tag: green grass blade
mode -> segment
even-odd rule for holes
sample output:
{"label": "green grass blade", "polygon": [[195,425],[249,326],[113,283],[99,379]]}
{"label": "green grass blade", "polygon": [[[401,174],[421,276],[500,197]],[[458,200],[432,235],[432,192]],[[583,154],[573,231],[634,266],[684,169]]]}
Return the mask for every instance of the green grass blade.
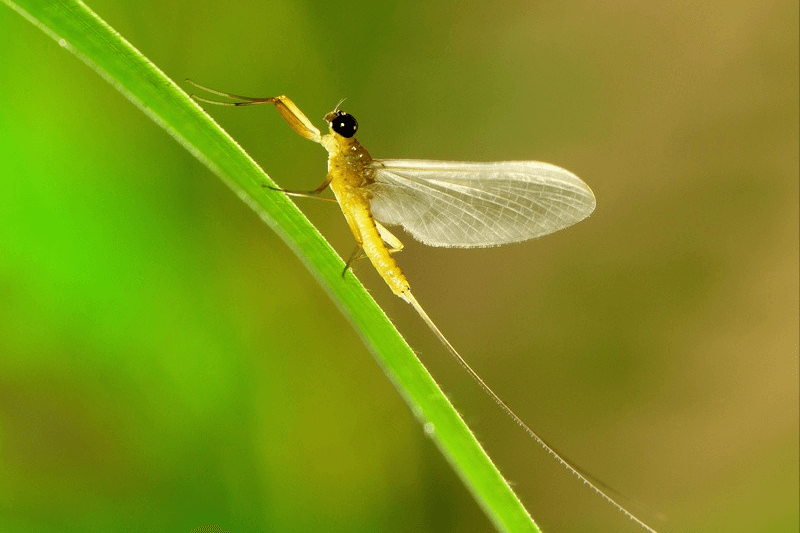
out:
{"label": "green grass blade", "polygon": [[351,273],[342,278],[343,262],[319,233],[285,196],[264,189],[263,185],[273,183],[250,157],[170,79],[81,2],[70,0],[2,0],[100,74],[230,186],[294,251],[349,319],[423,426],[499,530],[512,532],[539,531],[521,503],[433,379],[383,312]]}

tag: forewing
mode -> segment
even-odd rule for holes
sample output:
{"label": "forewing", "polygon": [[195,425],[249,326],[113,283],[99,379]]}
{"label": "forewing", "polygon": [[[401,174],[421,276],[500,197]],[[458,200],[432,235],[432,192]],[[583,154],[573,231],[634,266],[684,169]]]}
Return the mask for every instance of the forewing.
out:
{"label": "forewing", "polygon": [[487,247],[534,239],[567,227],[587,217],[595,209],[595,198],[590,188],[576,176],[561,168],[541,162],[512,162],[472,163],[416,160],[374,160],[375,182],[367,187],[371,197],[371,211],[377,220],[388,225],[400,225],[416,239],[428,245],[447,247]]}

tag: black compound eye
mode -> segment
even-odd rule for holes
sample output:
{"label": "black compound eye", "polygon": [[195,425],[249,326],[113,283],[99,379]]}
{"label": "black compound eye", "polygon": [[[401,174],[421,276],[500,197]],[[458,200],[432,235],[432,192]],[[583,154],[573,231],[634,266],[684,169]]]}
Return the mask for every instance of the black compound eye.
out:
{"label": "black compound eye", "polygon": [[340,111],[334,116],[330,122],[330,126],[333,131],[345,138],[350,138],[354,136],[358,129],[358,124],[356,120],[352,115]]}

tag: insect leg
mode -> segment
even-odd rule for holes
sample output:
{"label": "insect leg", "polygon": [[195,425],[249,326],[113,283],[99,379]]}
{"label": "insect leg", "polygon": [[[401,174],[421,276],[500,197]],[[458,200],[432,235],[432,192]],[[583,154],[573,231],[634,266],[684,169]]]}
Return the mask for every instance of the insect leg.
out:
{"label": "insect leg", "polygon": [[274,97],[250,97],[221,92],[198,84],[187,78],[185,81],[201,89],[214,94],[234,100],[240,100],[237,102],[223,102],[206,99],[195,95],[190,95],[193,99],[217,105],[230,106],[243,106],[265,104],[273,104],[292,129],[302,136],[317,143],[321,143],[321,133],[288,97],[282,95]]}
{"label": "insect leg", "polygon": [[345,267],[342,272],[342,277],[344,277],[354,262],[358,260],[362,259],[366,257],[366,255],[363,250],[363,247],[359,244],[354,250],[345,265]]}
{"label": "insect leg", "polygon": [[273,98],[269,98],[267,103],[273,103],[288,124],[299,134],[304,137],[317,143],[321,143],[321,133],[288,97],[282,95]]}
{"label": "insect leg", "polygon": [[319,192],[315,190],[313,191],[293,191],[267,185],[263,185],[263,187],[274,191],[281,192],[290,196],[310,198],[326,201],[332,202],[336,202],[335,198],[321,196]]}
{"label": "insect leg", "polygon": [[389,249],[389,253],[394,253],[402,251],[404,247],[403,243],[399,239],[380,223],[376,220],[374,220],[376,227],[381,238]]}
{"label": "insect leg", "polygon": [[323,182],[322,184],[312,191],[293,191],[264,185],[264,187],[274,190],[282,192],[288,195],[303,197],[307,197],[316,198],[328,201],[336,201],[335,199],[319,196],[329,185],[332,179],[332,175],[330,173]]}

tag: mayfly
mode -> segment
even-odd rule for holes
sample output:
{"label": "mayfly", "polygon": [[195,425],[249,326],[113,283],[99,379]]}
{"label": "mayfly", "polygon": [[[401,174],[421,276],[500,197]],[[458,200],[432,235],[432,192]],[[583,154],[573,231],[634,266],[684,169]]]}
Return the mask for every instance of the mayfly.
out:
{"label": "mayfly", "polygon": [[514,413],[469,365],[441,332],[413,295],[408,280],[391,254],[403,249],[403,243],[387,229],[385,225],[400,225],[416,239],[430,246],[467,248],[496,246],[535,239],[568,227],[588,217],[597,205],[593,192],[583,181],[569,171],[547,163],[528,161],[495,162],[491,163],[409,160],[375,160],[355,138],[359,125],[353,116],[337,108],[323,117],[330,131],[323,135],[287,96],[256,98],[215,91],[187,79],[188,83],[216,95],[234,100],[230,102],[211,100],[192,95],[195,100],[225,106],[274,105],[291,128],[300,135],[323,146],[328,151],[328,173],[324,181],[311,192],[279,191],[300,196],[316,196],[330,187],[356,240],[357,247],[346,264],[345,272],[357,258],[366,256],[394,293],[411,305],[450,353],[487,394],[532,438],[566,468],[617,509],[648,531],[657,532],[630,512],[579,469],[558,453]]}

